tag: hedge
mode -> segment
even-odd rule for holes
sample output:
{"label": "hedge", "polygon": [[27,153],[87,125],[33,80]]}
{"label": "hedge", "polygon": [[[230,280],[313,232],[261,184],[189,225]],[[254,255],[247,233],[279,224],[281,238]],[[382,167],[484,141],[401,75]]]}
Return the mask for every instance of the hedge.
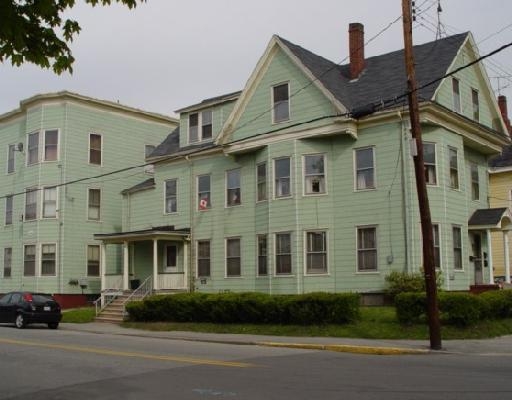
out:
{"label": "hedge", "polygon": [[[498,291],[486,292],[479,295],[464,293],[442,292],[438,294],[438,302],[441,322],[449,325],[464,326],[472,325],[481,320],[486,319],[508,318],[512,316],[512,291],[504,290]],[[402,293],[395,296],[395,303],[397,318],[401,323],[408,324],[423,322],[426,320],[426,315],[427,305],[425,293]]]}
{"label": "hedge", "polygon": [[252,292],[242,293],[230,293],[213,294],[197,293],[186,293],[170,295],[156,295],[149,297],[141,302],[132,302],[127,304],[129,319],[133,321],[203,322],[220,323],[241,323],[304,324],[348,323],[358,319],[360,299],[358,294],[348,293],[338,294],[318,292],[299,295],[270,295]]}

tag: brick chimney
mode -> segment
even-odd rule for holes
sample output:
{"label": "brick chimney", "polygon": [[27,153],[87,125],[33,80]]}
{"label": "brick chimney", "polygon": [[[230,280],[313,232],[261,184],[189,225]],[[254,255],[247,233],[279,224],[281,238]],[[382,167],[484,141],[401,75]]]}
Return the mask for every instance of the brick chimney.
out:
{"label": "brick chimney", "polygon": [[359,23],[349,23],[349,43],[350,65],[350,78],[355,79],[359,77],[365,66],[364,51],[364,28],[363,24]]}
{"label": "brick chimney", "polygon": [[511,132],[511,126],[510,121],[508,117],[507,98],[503,95],[501,95],[499,96],[498,97],[498,104],[501,114],[506,126],[507,130],[510,135]]}

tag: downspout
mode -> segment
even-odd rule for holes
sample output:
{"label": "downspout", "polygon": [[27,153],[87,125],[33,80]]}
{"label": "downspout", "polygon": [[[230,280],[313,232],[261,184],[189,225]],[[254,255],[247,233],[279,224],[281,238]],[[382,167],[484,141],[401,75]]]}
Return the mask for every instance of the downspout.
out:
{"label": "downspout", "polygon": [[[65,237],[64,233],[65,225],[64,227],[65,206],[67,198],[65,194],[67,190],[67,186],[60,186],[58,191],[59,209],[58,215],[59,233],[59,268],[60,282],[59,289],[60,293],[64,293],[64,243]],[[62,185],[65,181],[65,174],[67,155],[67,140],[68,122],[68,103],[66,103],[65,108],[64,127],[62,130],[59,140],[60,148],[64,149],[64,154],[59,164],[60,166],[60,184]]]}
{"label": "downspout", "polygon": [[[446,288],[448,291],[450,286],[449,281],[449,270],[448,265],[444,262],[447,258],[446,256],[447,250],[446,245],[442,246],[441,243],[445,244],[448,243],[448,226],[453,224],[448,224],[447,217],[448,219],[447,206],[447,185],[443,183],[443,184],[438,180],[438,185],[442,184],[443,190],[443,219],[445,228],[440,231],[445,233],[442,236],[446,237],[444,241],[441,240],[441,233],[439,233],[439,237],[440,241],[439,245],[440,251],[440,261],[441,265],[439,267],[442,275],[443,271],[445,275],[443,279],[446,283]],[[448,176],[451,180],[450,162],[449,158],[445,158],[450,154],[447,155],[445,150],[444,141],[441,147],[441,160],[443,161],[438,164],[443,167],[440,176],[445,177],[445,169],[448,168]],[[442,264],[446,266],[446,269],[441,269]],[[458,162],[458,152],[457,154],[457,164]],[[467,209],[467,203],[466,205],[466,211]],[[448,163],[445,161],[448,160]],[[436,163],[437,165],[437,158]],[[460,188],[460,181],[459,186]]]}
{"label": "downspout", "polygon": [[[295,220],[295,254],[297,254],[295,262],[296,266],[297,282],[297,293],[300,294],[304,292],[304,283],[302,278],[303,272],[303,267],[300,271],[299,258],[300,239],[303,235],[299,235],[299,203],[298,199],[299,193],[298,188],[299,186],[297,176],[299,169],[297,165],[298,164],[297,155],[297,140],[294,140],[294,154],[293,154],[295,162],[294,163],[294,186]],[[302,253],[303,256],[303,250]]]}
{"label": "downspout", "polygon": [[189,241],[189,249],[188,266],[183,267],[188,268],[189,272],[189,283],[188,281],[189,288],[189,292],[195,292],[195,285],[194,283],[195,275],[193,272],[193,265],[195,265],[195,259],[193,250],[194,242],[194,231],[193,222],[194,202],[195,186],[193,183],[193,163],[190,159],[189,155],[185,155],[185,159],[188,163],[189,167],[189,223],[190,230]]}
{"label": "downspout", "polygon": [[[271,165],[271,161],[268,146],[266,150],[267,154],[267,166],[266,170],[267,194],[267,272],[269,283],[268,290],[270,295],[272,295],[272,288],[273,276],[274,272],[272,266],[274,266],[275,254],[275,235],[272,235],[270,231],[271,221],[271,206],[273,202],[270,195],[271,193],[270,188],[272,188],[272,197],[274,194],[273,183],[273,179],[268,179]],[[273,243],[273,246],[270,246],[270,243]],[[274,167],[272,164],[272,172]],[[270,248],[274,249],[270,252]],[[274,176],[272,174],[269,176]]]}
{"label": "downspout", "polygon": [[402,197],[403,205],[402,209],[403,227],[405,238],[405,259],[404,272],[413,272],[413,261],[411,258],[410,243],[414,243],[410,227],[408,215],[408,211],[410,208],[410,201],[409,197],[411,193],[408,180],[406,175],[408,159],[405,157],[404,146],[404,141],[408,141],[407,128],[407,123],[403,119],[401,112],[399,110],[398,115],[401,121],[400,138],[400,143],[402,154],[402,169],[401,173],[402,187]]}

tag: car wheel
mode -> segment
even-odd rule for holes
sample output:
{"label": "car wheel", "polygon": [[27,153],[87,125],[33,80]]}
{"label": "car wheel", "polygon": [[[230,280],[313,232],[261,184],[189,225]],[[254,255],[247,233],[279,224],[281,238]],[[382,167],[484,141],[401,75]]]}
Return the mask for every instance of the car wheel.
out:
{"label": "car wheel", "polygon": [[16,328],[21,329],[25,327],[26,325],[25,319],[23,315],[24,314],[19,314],[16,316],[15,323]]}
{"label": "car wheel", "polygon": [[50,322],[52,323],[48,323],[48,327],[51,329],[57,329],[59,325],[59,323],[57,322]]}

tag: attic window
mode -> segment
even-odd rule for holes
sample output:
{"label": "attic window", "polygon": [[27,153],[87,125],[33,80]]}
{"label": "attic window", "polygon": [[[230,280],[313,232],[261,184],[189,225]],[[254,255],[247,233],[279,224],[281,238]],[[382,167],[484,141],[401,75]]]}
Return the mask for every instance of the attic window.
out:
{"label": "attic window", "polygon": [[206,110],[199,113],[194,113],[189,115],[189,143],[193,143],[205,140],[208,140],[212,138],[212,110]]}
{"label": "attic window", "polygon": [[452,81],[453,104],[453,108],[455,112],[461,112],[461,104],[460,93],[459,80],[453,78]]}
{"label": "attic window", "polygon": [[473,114],[473,118],[475,121],[479,121],[480,117],[479,97],[479,94],[477,90],[476,89],[472,89],[472,98]]}
{"label": "attic window", "polygon": [[272,87],[273,109],[273,123],[277,123],[289,120],[290,119],[289,100],[289,83],[285,83]]}

